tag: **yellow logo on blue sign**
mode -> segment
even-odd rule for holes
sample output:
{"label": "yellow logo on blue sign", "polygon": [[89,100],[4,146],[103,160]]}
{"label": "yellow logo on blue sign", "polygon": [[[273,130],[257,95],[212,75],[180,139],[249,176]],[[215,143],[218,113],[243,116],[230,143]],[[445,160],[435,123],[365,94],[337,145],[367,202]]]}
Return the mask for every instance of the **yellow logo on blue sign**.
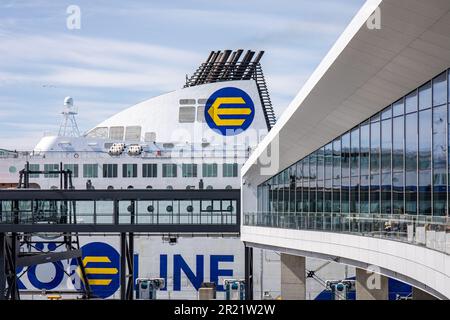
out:
{"label": "yellow logo on blue sign", "polygon": [[250,126],[253,121],[255,112],[254,103],[248,94],[243,90],[233,87],[227,87],[215,91],[209,98],[205,106],[205,120],[209,127],[215,131],[220,133],[225,136],[236,135],[243,132]]}
{"label": "yellow logo on blue sign", "polygon": [[[120,283],[120,276],[119,272],[120,258],[119,254],[113,247],[106,243],[100,242],[93,242],[87,244],[82,247],[82,261],[90,288],[94,296],[101,298],[106,298],[114,294],[118,290]],[[80,280],[81,276],[81,271],[79,267],[75,270]],[[72,260],[72,265],[76,265],[77,263],[75,259]]]}

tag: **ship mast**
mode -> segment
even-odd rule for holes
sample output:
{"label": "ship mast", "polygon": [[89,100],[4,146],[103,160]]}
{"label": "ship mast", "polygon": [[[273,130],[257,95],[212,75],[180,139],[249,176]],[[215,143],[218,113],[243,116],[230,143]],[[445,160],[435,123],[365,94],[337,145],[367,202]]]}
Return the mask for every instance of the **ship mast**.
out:
{"label": "ship mast", "polygon": [[58,136],[79,137],[80,135],[77,123],[75,117],[78,113],[76,108],[74,107],[72,98],[68,96],[64,100],[64,108],[62,112],[63,118],[59,129]]}

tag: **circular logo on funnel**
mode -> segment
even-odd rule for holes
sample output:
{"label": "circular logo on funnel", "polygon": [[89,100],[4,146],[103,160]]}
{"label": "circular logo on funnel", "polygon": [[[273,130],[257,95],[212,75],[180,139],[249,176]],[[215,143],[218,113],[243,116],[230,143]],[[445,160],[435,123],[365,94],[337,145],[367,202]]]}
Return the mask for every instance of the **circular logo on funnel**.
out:
{"label": "circular logo on funnel", "polygon": [[216,91],[209,97],[205,106],[205,120],[209,127],[215,131],[225,136],[236,135],[243,132],[250,126],[253,121],[255,112],[254,103],[248,94],[243,90],[233,87],[226,87]]}
{"label": "circular logo on funnel", "polygon": [[[81,247],[82,253],[82,261],[91,292],[95,297],[106,298],[114,294],[119,289],[120,283],[120,275],[119,271],[120,265],[120,257],[118,252],[113,247],[106,243],[100,242],[91,242]],[[81,271],[78,266],[75,270],[78,279],[81,279]],[[76,266],[77,262],[74,258],[71,263],[72,266]],[[85,285],[82,282],[80,287]],[[73,284],[75,282],[73,278],[72,279]]]}

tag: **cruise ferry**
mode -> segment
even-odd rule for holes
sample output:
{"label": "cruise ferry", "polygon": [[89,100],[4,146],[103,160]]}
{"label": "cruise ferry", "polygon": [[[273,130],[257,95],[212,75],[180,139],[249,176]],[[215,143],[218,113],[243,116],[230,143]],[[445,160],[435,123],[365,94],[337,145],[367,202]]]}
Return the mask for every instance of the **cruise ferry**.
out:
{"label": "cruise ferry", "polygon": [[[59,134],[44,136],[31,151],[0,149],[0,188],[17,188],[21,170],[26,168],[31,172],[28,187],[40,189],[62,189],[57,171],[63,169],[72,172],[72,187],[76,189],[148,189],[183,190],[198,189],[238,189],[240,185],[239,170],[256,146],[274,125],[276,120],[260,61],[264,52],[223,50],[211,52],[208,57],[187,80],[183,88],[146,100],[130,107],[101,122],[81,135],[75,118],[78,112],[76,101],[68,96],[64,101]],[[244,278],[244,247],[238,238],[178,238],[175,244],[163,237],[141,236],[135,238],[135,256],[138,277],[165,277],[167,284],[158,297],[172,299],[197,299],[198,282],[227,278]],[[72,266],[69,260],[56,263],[34,266],[20,271],[19,289],[35,299],[42,297],[41,290],[68,292],[75,287],[75,282],[69,271]],[[280,271],[279,256],[273,252],[260,250],[254,252],[254,298],[276,298],[280,293],[279,275]],[[318,298],[324,289],[324,280],[350,277],[353,271],[343,266],[312,260],[308,263],[312,272],[308,289],[308,299]],[[95,251],[111,257],[117,254],[120,240],[115,236],[85,235],[80,240],[86,250]],[[118,298],[118,281],[109,284],[93,283],[94,293],[104,298]],[[42,240],[41,247],[51,245]],[[218,298],[224,298],[223,292],[218,292]],[[117,266],[112,266],[110,270],[117,270]]]}

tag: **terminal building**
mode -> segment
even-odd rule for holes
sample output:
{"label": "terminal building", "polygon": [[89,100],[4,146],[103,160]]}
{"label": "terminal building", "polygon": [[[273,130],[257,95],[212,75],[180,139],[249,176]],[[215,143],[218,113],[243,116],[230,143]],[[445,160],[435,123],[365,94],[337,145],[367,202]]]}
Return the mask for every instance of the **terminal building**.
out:
{"label": "terminal building", "polygon": [[356,299],[387,299],[389,277],[413,286],[412,299],[450,299],[450,242],[449,205],[450,71],[450,2],[446,0],[411,1],[385,0],[369,0],[363,6],[268,134],[242,168],[242,213],[241,239],[247,247],[273,250],[281,253],[281,298],[286,299],[305,299],[305,258],[320,258],[356,267]]}

